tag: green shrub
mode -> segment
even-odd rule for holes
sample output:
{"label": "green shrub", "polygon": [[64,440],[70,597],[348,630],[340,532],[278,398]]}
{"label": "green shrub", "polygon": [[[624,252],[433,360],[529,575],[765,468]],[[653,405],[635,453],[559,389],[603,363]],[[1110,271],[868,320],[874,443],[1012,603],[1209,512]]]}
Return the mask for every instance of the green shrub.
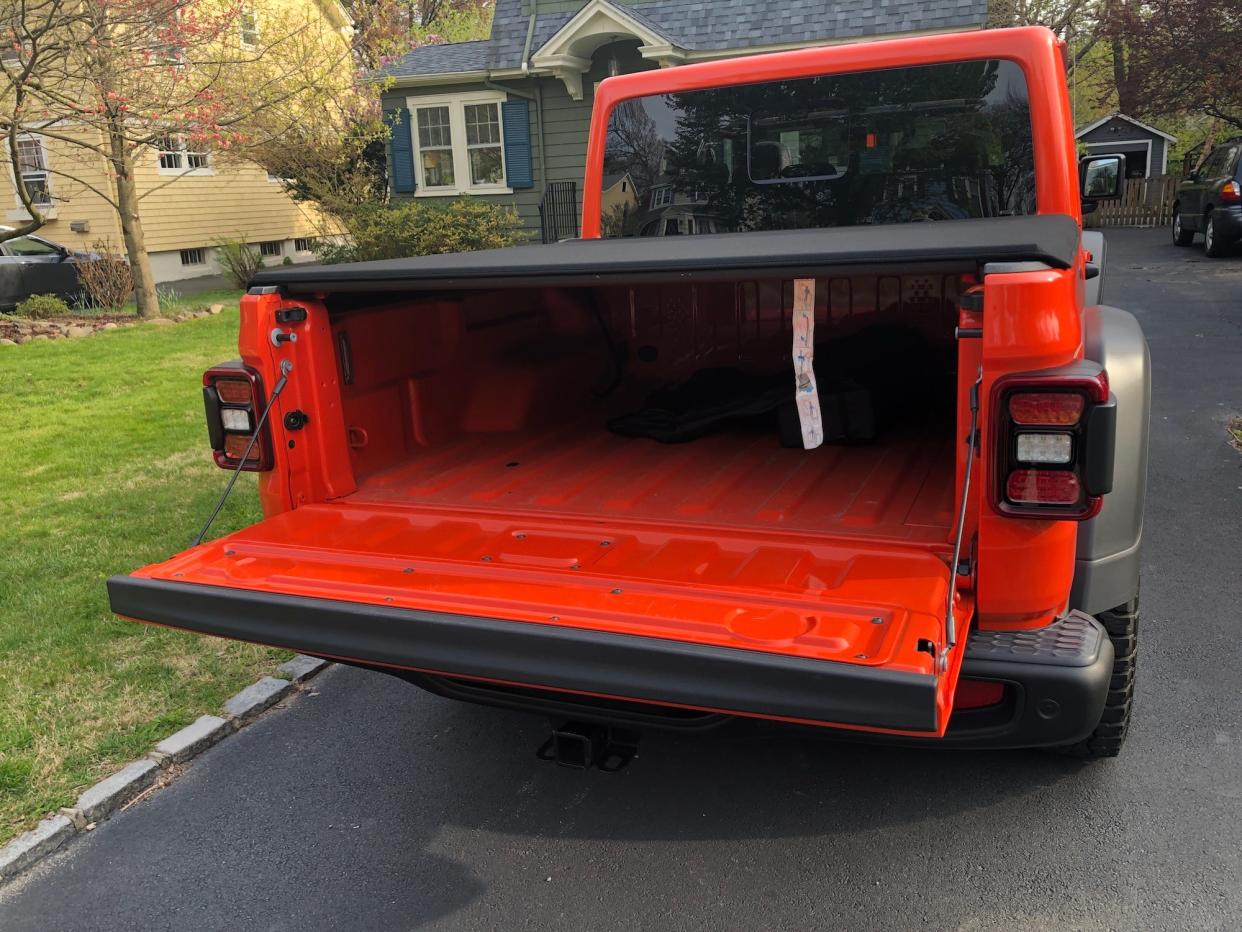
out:
{"label": "green shrub", "polygon": [[257,271],[263,267],[262,256],[252,248],[243,236],[236,239],[219,238],[212,242],[217,251],[217,259],[224,268],[227,276],[237,288],[246,288],[250,280]]}
{"label": "green shrub", "polygon": [[34,294],[17,305],[15,312],[17,316],[35,320],[58,316],[66,316],[70,314],[70,309],[64,300],[54,295],[46,294]]}
{"label": "green shrub", "polygon": [[319,260],[329,263],[376,260],[497,248],[514,244],[520,237],[520,222],[515,210],[483,200],[462,197],[449,200],[410,200],[387,205],[367,204],[353,210],[342,218],[349,238],[343,242],[321,241],[316,245]]}

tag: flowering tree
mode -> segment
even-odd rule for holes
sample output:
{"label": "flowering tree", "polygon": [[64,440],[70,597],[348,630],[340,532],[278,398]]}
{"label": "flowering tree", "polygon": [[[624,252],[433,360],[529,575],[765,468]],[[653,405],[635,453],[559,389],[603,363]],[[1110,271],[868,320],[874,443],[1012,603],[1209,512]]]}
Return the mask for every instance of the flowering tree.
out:
{"label": "flowering tree", "polygon": [[[22,178],[22,137],[56,140],[75,157],[50,167],[47,173],[72,179],[106,200],[118,214],[125,249],[133,270],[139,315],[150,315],[157,309],[157,297],[139,211],[143,197],[201,167],[202,152],[221,160],[246,159],[249,151],[268,144],[292,127],[313,123],[352,95],[353,57],[348,43],[315,6],[291,4],[261,23],[244,0],[0,0],[3,64],[0,74],[0,130],[6,134],[14,177]],[[187,157],[168,160],[174,169],[155,187],[139,188],[134,174],[138,159],[171,149]],[[31,218],[14,236],[43,224],[44,212],[23,183],[17,192]],[[104,162],[109,183],[101,185],[89,165]]]}
{"label": "flowering tree", "polygon": [[358,93],[332,101],[318,120],[290,126],[286,134],[254,149],[254,159],[273,175],[284,179],[286,192],[296,200],[313,203],[332,224],[352,230],[360,219],[365,225],[370,208],[387,201],[389,189],[384,145],[391,129],[384,123],[378,97],[388,84],[380,70],[409,51],[425,45],[482,39],[488,35],[494,6],[492,0],[344,0],[355,24],[353,39]]}
{"label": "flowering tree", "polygon": [[406,52],[422,45],[487,38],[494,9],[494,0],[345,0],[345,5],[356,24],[355,47],[358,59],[363,66],[372,69],[381,67]]}

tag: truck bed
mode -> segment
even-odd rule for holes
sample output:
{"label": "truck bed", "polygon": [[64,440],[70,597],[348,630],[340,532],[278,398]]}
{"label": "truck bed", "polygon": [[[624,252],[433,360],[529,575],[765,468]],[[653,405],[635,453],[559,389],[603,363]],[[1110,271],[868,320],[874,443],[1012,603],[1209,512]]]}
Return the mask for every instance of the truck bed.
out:
{"label": "truck bed", "polygon": [[750,530],[776,530],[837,537],[857,537],[898,542],[944,543],[948,540],[953,500],[952,430],[940,422],[899,425],[883,444],[826,446],[814,451],[781,448],[768,434],[723,433],[678,446],[619,436],[581,422],[515,433],[460,435],[422,452],[406,462],[368,477],[349,502],[551,517],[580,517],[718,528],[738,535]]}

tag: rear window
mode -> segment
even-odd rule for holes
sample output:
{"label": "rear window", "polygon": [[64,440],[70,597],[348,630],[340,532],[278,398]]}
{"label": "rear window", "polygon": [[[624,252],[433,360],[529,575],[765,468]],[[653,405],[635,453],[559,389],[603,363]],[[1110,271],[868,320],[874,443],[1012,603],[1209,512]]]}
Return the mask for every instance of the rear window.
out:
{"label": "rear window", "polygon": [[775,230],[978,218],[1035,213],[1033,150],[1027,86],[1019,65],[1009,61],[986,60],[808,78],[651,96],[622,102],[612,111],[605,150],[605,173],[633,180],[630,197],[607,199],[602,206],[604,235],[662,236],[753,230]]}

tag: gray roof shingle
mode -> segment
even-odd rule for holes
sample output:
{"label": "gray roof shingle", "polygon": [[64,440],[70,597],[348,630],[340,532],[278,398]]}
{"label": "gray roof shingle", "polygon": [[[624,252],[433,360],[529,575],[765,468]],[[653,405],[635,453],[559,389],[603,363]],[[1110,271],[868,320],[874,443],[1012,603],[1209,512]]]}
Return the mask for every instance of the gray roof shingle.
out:
{"label": "gray roof shingle", "polygon": [[395,77],[466,73],[487,70],[490,40],[476,40],[466,42],[424,46],[412,51],[386,67],[378,70],[377,74]]}
{"label": "gray roof shingle", "polygon": [[[687,50],[717,50],[789,43],[806,43],[935,29],[980,27],[986,20],[988,0],[783,0],[779,6],[760,0],[608,0],[644,25],[666,37],[674,45]],[[529,22],[528,0],[497,0],[491,36],[488,40],[419,48],[384,71],[397,77],[520,68]],[[532,54],[551,39],[585,3],[550,0],[551,11],[538,13],[530,50]],[[463,50],[460,56],[449,50]]]}

